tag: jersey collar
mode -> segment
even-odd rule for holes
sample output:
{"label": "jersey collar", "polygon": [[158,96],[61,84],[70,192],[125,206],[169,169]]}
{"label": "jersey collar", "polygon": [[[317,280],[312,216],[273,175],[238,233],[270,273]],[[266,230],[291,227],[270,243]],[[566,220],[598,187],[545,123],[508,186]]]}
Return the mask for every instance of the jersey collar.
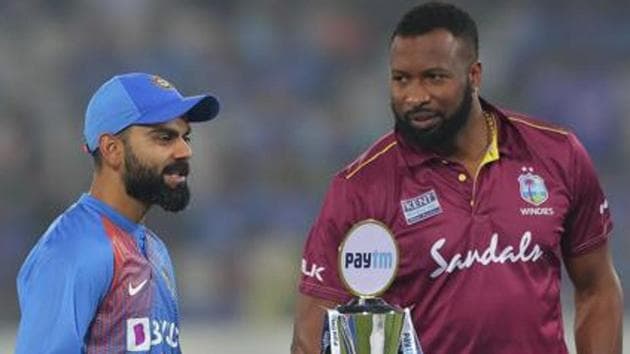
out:
{"label": "jersey collar", "polygon": [[144,227],[140,224],[136,223],[126,217],[114,209],[109,205],[87,193],[83,193],[79,200],[77,204],[82,204],[92,208],[101,214],[103,214],[118,226],[124,231],[130,234],[134,234]]}
{"label": "jersey collar", "polygon": [[[482,165],[488,163],[499,160],[501,156],[510,155],[512,152],[507,142],[506,125],[508,124],[506,115],[503,110],[496,107],[480,97],[480,101],[483,111],[491,114],[493,126],[491,143],[481,163]],[[395,136],[400,149],[401,155],[399,161],[399,165],[404,166],[410,165],[411,166],[421,165],[433,161],[447,161],[443,157],[429,150],[416,148],[407,143],[403,137],[396,131]]]}

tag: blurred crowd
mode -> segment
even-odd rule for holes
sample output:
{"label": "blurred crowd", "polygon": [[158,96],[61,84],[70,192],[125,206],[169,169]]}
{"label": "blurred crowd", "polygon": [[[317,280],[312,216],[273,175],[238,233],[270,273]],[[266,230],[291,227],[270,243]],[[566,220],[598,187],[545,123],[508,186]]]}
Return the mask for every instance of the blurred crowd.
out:
{"label": "blurred crowd", "polygon": [[[286,0],[233,1],[97,0],[25,1],[0,2],[0,280],[0,321],[16,322],[18,315],[14,280],[22,260],[52,219],[89,188],[92,166],[90,157],[81,151],[83,115],[88,99],[101,83],[117,73],[140,71],[158,73],[175,84],[185,94],[211,92],[222,100],[222,115],[210,124],[193,128],[192,203],[186,211],[173,215],[154,209],[146,221],[170,246],[178,276],[184,318],[262,321],[290,315],[300,263],[300,247],[317,212],[330,177],[393,125],[388,99],[388,39],[393,26],[413,2],[368,0],[324,1]],[[487,1],[457,2],[470,11],[479,24],[481,58],[484,69],[482,95],[498,105],[554,121],[575,131],[591,153],[610,201],[616,224],[612,243],[621,280],[630,285],[629,241],[630,223],[630,95],[630,8],[625,1]]]}

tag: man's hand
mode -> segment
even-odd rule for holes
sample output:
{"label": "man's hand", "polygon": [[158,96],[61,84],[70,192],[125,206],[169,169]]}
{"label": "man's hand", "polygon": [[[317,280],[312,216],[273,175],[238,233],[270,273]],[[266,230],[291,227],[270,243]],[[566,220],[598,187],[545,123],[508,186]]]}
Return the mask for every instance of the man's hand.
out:
{"label": "man's hand", "polygon": [[296,314],[294,324],[293,339],[291,349],[291,354],[319,354],[321,351],[321,340],[323,327],[323,323],[327,309],[333,308],[338,304],[332,301],[319,299],[298,293],[296,308]]}

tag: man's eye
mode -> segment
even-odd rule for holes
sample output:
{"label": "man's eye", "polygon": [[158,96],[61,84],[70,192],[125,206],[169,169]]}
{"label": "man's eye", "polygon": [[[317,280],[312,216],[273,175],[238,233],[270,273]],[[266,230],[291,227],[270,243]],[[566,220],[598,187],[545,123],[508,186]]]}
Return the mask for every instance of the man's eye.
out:
{"label": "man's eye", "polygon": [[407,77],[406,77],[402,75],[395,75],[391,77],[394,82],[400,83],[403,83],[407,81]]}
{"label": "man's eye", "polygon": [[183,135],[183,140],[188,143],[190,143],[192,139],[193,138],[189,135],[185,135],[184,137]]}
{"label": "man's eye", "polygon": [[438,81],[446,79],[446,75],[442,74],[437,74],[437,73],[435,74],[431,74],[429,75],[429,79]]}
{"label": "man's eye", "polygon": [[157,135],[157,139],[160,141],[166,142],[172,140],[172,136],[171,134],[163,133],[165,134],[161,134]]}

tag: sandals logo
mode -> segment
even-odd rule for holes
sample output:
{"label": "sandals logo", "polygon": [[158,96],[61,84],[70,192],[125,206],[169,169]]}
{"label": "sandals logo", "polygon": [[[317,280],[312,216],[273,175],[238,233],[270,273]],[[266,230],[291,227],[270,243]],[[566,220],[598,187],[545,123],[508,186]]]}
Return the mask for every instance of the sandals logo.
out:
{"label": "sandals logo", "polygon": [[445,273],[451,273],[471,268],[476,265],[481,266],[488,266],[492,264],[521,263],[519,262],[537,262],[543,255],[542,247],[536,243],[533,243],[531,231],[526,231],[521,238],[518,246],[512,245],[500,246],[499,237],[497,233],[492,234],[488,247],[484,249],[472,249],[459,253],[455,253],[449,258],[441,252],[446,243],[446,238],[441,238],[436,241],[431,248],[431,256],[438,267],[430,274],[430,278],[436,278]]}

